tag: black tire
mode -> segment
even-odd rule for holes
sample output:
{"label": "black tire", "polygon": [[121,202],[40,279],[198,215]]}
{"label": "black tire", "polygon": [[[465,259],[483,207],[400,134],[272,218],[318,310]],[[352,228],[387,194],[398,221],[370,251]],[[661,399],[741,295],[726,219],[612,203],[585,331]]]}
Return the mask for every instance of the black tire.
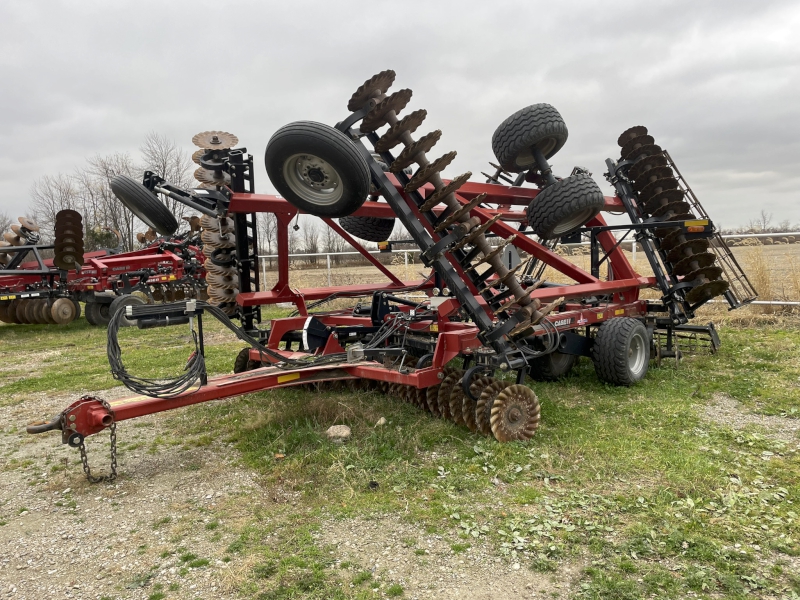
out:
{"label": "black tire", "polygon": [[250,347],[241,350],[237,355],[234,362],[233,372],[236,374],[244,372],[248,370],[249,356]]}
{"label": "black tire", "polygon": [[279,193],[298,209],[318,217],[338,218],[350,215],[364,203],[370,191],[370,175],[367,163],[347,136],[332,127],[319,123],[307,121],[299,121],[284,126],[275,133],[268,143],[265,154],[265,165],[269,178]]}
{"label": "black tire", "polygon": [[578,362],[579,356],[556,351],[542,357],[533,359],[530,364],[529,374],[533,380],[540,381],[556,381],[567,375]]}
{"label": "black tire", "polygon": [[650,352],[650,345],[647,329],[641,321],[628,317],[618,317],[610,320],[599,327],[592,349],[592,358],[597,376],[603,381],[622,386],[629,386],[643,379],[647,372],[649,366]]}
{"label": "black tire", "polygon": [[95,302],[86,302],[84,314],[87,322],[92,326],[96,326],[100,325],[99,317],[100,309],[100,305]]}
{"label": "black tire", "polygon": [[587,174],[577,174],[558,181],[542,190],[531,202],[527,210],[528,221],[535,234],[544,239],[552,239],[564,236],[578,229],[600,212],[605,204],[604,196],[596,182]]}
{"label": "black tire", "polygon": [[[124,310],[124,307],[145,304],[145,300],[137,296],[129,295],[123,295],[114,299],[110,305],[109,312],[112,317],[120,310]],[[137,323],[133,320],[129,320],[123,316],[120,320],[120,326],[125,327],[133,326]]]}
{"label": "black tire", "polygon": [[140,183],[128,177],[120,175],[111,179],[110,187],[119,200],[134,214],[146,224],[162,235],[172,235],[178,228],[177,220],[164,204],[159,201],[157,196]]}
{"label": "black tire", "polygon": [[508,172],[522,172],[536,166],[536,164],[530,149],[536,147],[541,150],[545,158],[550,158],[563,147],[568,137],[568,129],[562,117],[554,107],[545,103],[539,103],[524,108],[510,116],[498,126],[492,137],[492,149],[500,165]]}
{"label": "black tire", "polygon": [[358,238],[367,241],[376,242],[380,242],[388,240],[395,226],[395,219],[373,217],[347,216],[339,219],[339,224],[345,231]]}

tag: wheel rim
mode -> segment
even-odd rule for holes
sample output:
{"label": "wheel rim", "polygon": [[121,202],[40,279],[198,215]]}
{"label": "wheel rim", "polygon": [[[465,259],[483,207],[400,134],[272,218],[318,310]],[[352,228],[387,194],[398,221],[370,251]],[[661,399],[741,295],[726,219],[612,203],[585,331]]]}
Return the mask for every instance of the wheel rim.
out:
{"label": "wheel rim", "polygon": [[556,226],[553,231],[553,235],[556,236],[564,234],[575,228],[582,226],[585,223],[595,214],[595,210],[592,208],[586,208],[581,211],[574,214],[571,219],[563,221]]}
{"label": "wheel rim", "polygon": [[640,332],[636,332],[632,337],[628,349],[628,367],[630,371],[634,376],[638,376],[642,371],[646,364],[647,348],[645,340],[643,336]]}
{"label": "wheel rim", "polygon": [[283,171],[286,182],[290,188],[304,200],[319,206],[329,206],[339,201],[343,195],[343,187],[339,174],[333,166],[325,160],[311,154],[294,154],[284,162]]}
{"label": "wheel rim", "polygon": [[[536,165],[536,162],[532,151],[532,147],[524,148],[517,156],[514,161],[519,167],[526,168]],[[547,158],[557,145],[558,141],[556,138],[546,138],[536,143],[534,146],[538,148],[545,157]]]}

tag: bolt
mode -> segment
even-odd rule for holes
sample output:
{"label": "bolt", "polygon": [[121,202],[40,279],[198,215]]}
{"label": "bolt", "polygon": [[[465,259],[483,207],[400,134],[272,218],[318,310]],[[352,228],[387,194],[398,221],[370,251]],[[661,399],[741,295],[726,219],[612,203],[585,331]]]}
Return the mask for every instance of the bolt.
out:
{"label": "bolt", "polygon": [[70,415],[69,418],[69,420],[74,422],[76,420],[76,416],[74,415]]}

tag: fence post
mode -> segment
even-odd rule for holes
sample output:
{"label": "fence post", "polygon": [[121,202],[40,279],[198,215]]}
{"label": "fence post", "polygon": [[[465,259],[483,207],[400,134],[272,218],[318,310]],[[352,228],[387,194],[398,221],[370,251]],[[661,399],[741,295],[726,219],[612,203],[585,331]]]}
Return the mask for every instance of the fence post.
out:
{"label": "fence post", "polygon": [[331,278],[331,261],[330,254],[326,254],[327,264],[327,266],[328,287],[332,287]]}
{"label": "fence post", "polygon": [[404,254],[405,267],[407,268],[408,266],[408,251],[405,251]]}
{"label": "fence post", "polygon": [[266,289],[266,262],[264,258],[260,258],[261,262],[262,270],[262,279],[261,284],[263,289]]}
{"label": "fence post", "polygon": [[637,258],[637,246],[638,244],[634,239],[632,251],[632,256],[633,262],[635,265]]}

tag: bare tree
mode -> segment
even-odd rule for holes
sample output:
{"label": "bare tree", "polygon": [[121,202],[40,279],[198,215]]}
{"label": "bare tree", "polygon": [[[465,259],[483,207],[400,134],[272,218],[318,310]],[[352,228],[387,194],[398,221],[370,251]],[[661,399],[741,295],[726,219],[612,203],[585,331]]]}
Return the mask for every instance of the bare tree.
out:
{"label": "bare tree", "polygon": [[80,211],[81,207],[75,183],[71,176],[60,173],[55,176],[45,175],[34,181],[30,191],[32,207],[44,239],[48,241],[49,234],[54,230],[55,218],[58,211],[67,209]]}
{"label": "bare tree", "polygon": [[[307,217],[301,227],[301,234],[304,253],[315,254],[319,252],[319,231],[317,221]],[[308,258],[308,262],[312,264],[317,264],[317,256],[313,256]]]}
{"label": "bare tree", "polygon": [[0,211],[0,232],[8,231],[11,225],[15,220],[9,217],[7,213],[3,211]]}
{"label": "bare tree", "polygon": [[127,153],[116,153],[106,156],[96,156],[90,159],[87,171],[87,176],[98,185],[92,189],[97,195],[97,200],[102,216],[103,224],[120,232],[123,242],[123,247],[127,250],[134,249],[134,237],[136,229],[143,230],[147,227],[139,221],[116,197],[110,189],[110,180],[117,175],[124,175],[135,179],[140,171]]}
{"label": "bare tree", "polygon": [[[185,188],[195,187],[197,184],[192,175],[194,165],[188,153],[173,141],[155,132],[149,132],[140,148],[144,161],[144,168],[155,173],[174,185]],[[164,198],[165,204],[178,220],[190,211],[187,207],[178,201],[168,198]]]}

